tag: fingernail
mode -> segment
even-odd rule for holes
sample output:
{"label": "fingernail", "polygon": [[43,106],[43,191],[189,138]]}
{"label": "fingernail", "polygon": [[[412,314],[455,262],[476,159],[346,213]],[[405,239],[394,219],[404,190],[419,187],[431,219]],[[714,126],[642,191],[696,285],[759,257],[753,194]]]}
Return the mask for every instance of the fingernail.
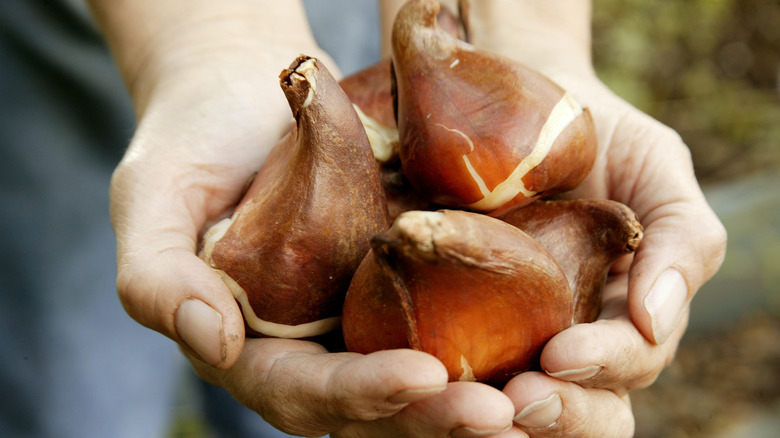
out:
{"label": "fingernail", "polygon": [[651,290],[645,298],[643,304],[651,319],[653,336],[657,344],[663,344],[669,337],[678,325],[682,316],[687,298],[688,287],[684,277],[678,270],[671,268],[663,272],[656,281]]}
{"label": "fingernail", "polygon": [[407,389],[390,396],[387,400],[391,403],[411,403],[442,392],[446,389],[446,386],[437,387],[416,389]]}
{"label": "fingernail", "polygon": [[175,315],[175,323],[176,329],[182,341],[198,354],[204,361],[214,366],[218,365],[224,361],[224,350],[222,316],[210,306],[202,301],[195,299],[187,299],[180,304]]}
{"label": "fingernail", "polygon": [[534,402],[530,404],[520,411],[514,418],[514,422],[522,426],[533,428],[541,428],[548,427],[557,421],[562,413],[562,402],[560,397],[556,392],[544,399]]}
{"label": "fingernail", "polygon": [[573,381],[580,381],[589,379],[594,377],[602,371],[603,367],[599,365],[594,365],[578,369],[567,370],[556,372],[547,372],[548,375],[562,380]]}
{"label": "fingernail", "polygon": [[451,431],[450,436],[453,438],[473,438],[489,436],[499,434],[507,431],[512,428],[512,424],[509,424],[508,426],[502,429],[495,429],[491,430],[477,429],[465,426],[459,427]]}

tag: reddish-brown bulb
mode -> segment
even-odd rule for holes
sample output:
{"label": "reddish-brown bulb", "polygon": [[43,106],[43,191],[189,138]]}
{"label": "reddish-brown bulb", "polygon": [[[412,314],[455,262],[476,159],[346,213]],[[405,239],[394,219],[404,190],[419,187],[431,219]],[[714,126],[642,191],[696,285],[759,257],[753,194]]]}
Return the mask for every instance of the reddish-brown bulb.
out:
{"label": "reddish-brown bulb", "polygon": [[579,105],[572,96],[545,76],[516,62],[487,52],[454,37],[441,29],[436,19],[440,7],[435,0],[410,0],[399,11],[394,24],[392,42],[400,152],[404,173],[418,192],[436,203],[485,212],[491,212],[527,204],[543,195],[568,190],[579,184],[589,172],[595,159],[596,137],[590,113]]}
{"label": "reddish-brown bulb", "polygon": [[273,150],[233,215],[214,226],[205,235],[201,255],[222,277],[240,303],[250,332],[267,336],[296,338],[318,336],[338,327],[345,293],[355,270],[369,249],[370,237],[388,228],[387,208],[377,165],[364,130],[351,102],[323,64],[314,58],[302,56],[280,75],[280,82],[296,121],[295,127]]}
{"label": "reddish-brown bulb", "polygon": [[346,346],[351,351],[366,353],[378,350],[409,347],[427,352],[439,358],[446,367],[451,380],[476,380],[502,386],[513,375],[535,366],[542,348],[552,336],[571,324],[571,296],[565,275],[546,250],[518,228],[486,215],[453,210],[434,212],[411,211],[401,214],[390,229],[372,240],[372,249],[355,274],[345,301],[342,327]]}

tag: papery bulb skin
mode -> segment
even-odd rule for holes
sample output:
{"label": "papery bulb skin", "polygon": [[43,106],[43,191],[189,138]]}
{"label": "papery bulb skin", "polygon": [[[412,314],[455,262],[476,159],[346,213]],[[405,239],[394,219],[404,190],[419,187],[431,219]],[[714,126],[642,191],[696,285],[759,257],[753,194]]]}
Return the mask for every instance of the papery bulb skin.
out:
{"label": "papery bulb skin", "polygon": [[340,85],[354,105],[367,134],[375,157],[380,166],[381,179],[387,201],[390,222],[402,212],[412,210],[434,210],[436,206],[419,195],[410,185],[402,170],[398,153],[398,132],[395,122],[391,89],[391,61],[387,59],[346,77],[340,81]]}
{"label": "papery bulb skin", "polygon": [[391,59],[386,59],[346,77],[340,81],[340,85],[356,108],[367,134],[376,158],[380,163],[388,162],[398,156],[398,135],[393,108],[393,96],[391,90]]}
{"label": "papery bulb skin", "polygon": [[[340,81],[341,86],[354,105],[363,123],[375,154],[376,159],[383,163],[395,161],[398,154],[398,132],[395,117],[391,58],[387,58],[347,76]],[[438,14],[437,19],[443,31],[457,38],[462,38],[465,31],[462,26],[458,16],[447,8],[441,8]]]}
{"label": "papery bulb skin", "polygon": [[369,249],[371,237],[389,227],[386,203],[377,164],[365,133],[353,106],[336,81],[318,59],[301,55],[280,76],[280,82],[296,122],[294,129],[274,148],[232,216],[213,226],[205,235],[201,255],[222,277],[240,303],[250,334],[288,338],[308,338],[321,335],[338,327],[344,297],[353,273]]}
{"label": "papery bulb skin", "polygon": [[486,215],[456,210],[443,210],[435,212],[412,211],[401,214],[389,230],[373,239],[371,250],[356,272],[345,301],[342,329],[347,350],[363,353],[386,349],[411,347],[434,355],[446,366],[451,381],[474,380],[500,386],[514,375],[536,365],[542,348],[550,338],[571,324],[571,296],[565,275],[546,250],[519,229]]}
{"label": "papery bulb skin", "polygon": [[481,50],[442,31],[435,18],[440,8],[435,0],[411,0],[400,9],[394,24],[392,41],[400,151],[404,172],[414,187],[425,197],[440,204],[483,212],[495,212],[525,205],[542,196],[575,188],[587,175],[595,159],[597,143],[591,113],[579,105],[570,94],[545,76],[516,62]]}
{"label": "papery bulb skin", "polygon": [[[364,127],[377,160],[381,165],[382,180],[388,205],[391,222],[402,212],[414,210],[435,210],[441,207],[420,195],[410,184],[401,167],[399,155],[398,131],[395,119],[391,58],[387,58],[347,76],[340,81],[341,86],[354,105]],[[464,38],[466,30],[458,15],[446,7],[442,7],[437,16],[437,20],[442,30],[457,38]]]}
{"label": "papery bulb skin", "polygon": [[573,296],[573,323],[593,322],[599,314],[605,282],[611,266],[619,257],[633,253],[638,247],[643,237],[643,228],[632,209],[619,202],[603,199],[577,199],[573,200],[539,200],[523,208],[513,210],[497,217],[526,232],[550,252],[566,274]]}
{"label": "papery bulb skin", "polygon": [[421,210],[426,211],[434,211],[443,207],[424,198],[413,188],[404,174],[401,165],[400,160],[396,159],[381,165],[382,180],[387,202],[390,221],[394,221],[399,215],[407,211]]}

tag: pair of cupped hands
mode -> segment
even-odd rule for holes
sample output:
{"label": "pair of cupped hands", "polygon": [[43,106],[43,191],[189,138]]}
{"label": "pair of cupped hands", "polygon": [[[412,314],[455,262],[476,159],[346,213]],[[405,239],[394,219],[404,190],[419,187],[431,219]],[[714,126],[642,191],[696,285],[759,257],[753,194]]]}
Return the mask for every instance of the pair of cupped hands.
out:
{"label": "pair of cupped hands", "polygon": [[649,386],[671,360],[686,327],[690,301],[698,288],[716,272],[724,256],[726,237],[724,229],[705,200],[694,175],[689,151],[676,133],[616,97],[597,78],[590,64],[588,37],[536,30],[526,39],[506,37],[528,29],[474,27],[474,45],[506,55],[547,74],[593,112],[600,148],[594,168],[583,184],[566,196],[610,198],[631,206],[645,228],[645,238],[636,253],[615,263],[608,279],[600,318],[592,323],[575,325],[553,337],[542,352],[541,370],[518,374],[502,390],[474,382],[448,382],[445,367],[431,355],[411,350],[383,351],[371,354],[330,353],[317,343],[297,340],[245,338],[242,315],[235,300],[218,275],[196,255],[199,236],[211,224],[230,214],[246,183],[280,136],[290,127],[291,116],[276,77],[301,52],[321,59],[334,74],[339,70],[305,33],[289,38],[289,46],[259,47],[247,40],[225,45],[211,43],[137,70],[129,82],[138,117],[139,126],[126,155],[114,173],[111,186],[111,213],[118,244],[118,292],[130,316],[179,343],[198,374],[205,380],[222,387],[277,428],[294,435],[345,437],[465,437],[630,436],[635,428],[628,391]]}

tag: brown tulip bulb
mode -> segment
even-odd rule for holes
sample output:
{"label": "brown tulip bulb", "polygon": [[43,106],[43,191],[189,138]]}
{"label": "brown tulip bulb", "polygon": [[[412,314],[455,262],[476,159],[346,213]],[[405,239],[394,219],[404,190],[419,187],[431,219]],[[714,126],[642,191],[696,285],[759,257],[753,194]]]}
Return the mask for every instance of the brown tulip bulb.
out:
{"label": "brown tulip bulb", "polygon": [[525,231],[550,252],[566,274],[573,296],[573,323],[593,322],[599,314],[603,289],[610,267],[617,258],[632,253],[638,248],[643,236],[643,228],[633,211],[622,203],[604,199],[577,199],[579,200],[537,201],[527,206],[502,214],[499,218]]}
{"label": "brown tulip bulb", "polygon": [[323,64],[313,57],[300,56],[280,76],[280,82],[296,121],[294,129],[275,147],[231,217],[216,224],[205,235],[201,255],[222,277],[240,303],[250,334],[291,338],[318,336],[338,327],[344,297],[353,273],[369,249],[370,237],[389,227],[384,195],[376,162],[364,130],[350,101]]}
{"label": "brown tulip bulb", "polygon": [[381,165],[381,172],[383,185],[387,201],[389,216],[391,223],[403,212],[416,210],[433,211],[442,207],[420,196],[411,185],[403,173],[400,161],[396,159]]}
{"label": "brown tulip bulb", "polygon": [[393,108],[393,99],[391,91],[391,61],[387,59],[344,78],[340,84],[347,95],[354,105],[366,132],[376,159],[380,164],[381,179],[387,201],[389,217],[392,222],[403,211],[416,210],[432,210],[436,207],[418,194],[411,186],[403,174],[398,155],[398,132],[395,122]]}
{"label": "brown tulip bulb", "polygon": [[[340,84],[354,105],[368,136],[377,161],[381,163],[381,172],[391,222],[402,212],[413,210],[434,210],[440,207],[419,195],[413,188],[403,173],[398,156],[398,131],[395,119],[391,76],[392,66],[389,58],[354,73],[341,80]],[[444,6],[438,14],[437,19],[442,29],[455,37],[463,38],[465,30],[457,15]]]}
{"label": "brown tulip bulb", "polygon": [[372,239],[372,249],[356,271],[345,300],[342,328],[347,350],[363,353],[386,349],[411,347],[434,355],[446,366],[451,380],[476,380],[500,386],[514,375],[535,366],[542,348],[551,337],[571,324],[571,296],[565,275],[546,250],[521,230],[490,216],[457,210],[443,210],[435,212],[412,211],[401,214],[387,232]]}
{"label": "brown tulip bulb", "polygon": [[413,186],[425,197],[440,204],[484,212],[493,212],[527,204],[541,196],[574,188],[587,176],[595,159],[597,143],[591,113],[579,105],[572,96],[544,75],[513,61],[482,50],[443,31],[436,20],[440,5],[434,0],[411,0],[402,7],[395,19],[392,38],[392,57],[396,87],[397,123],[399,131],[400,153],[404,171]]}
{"label": "brown tulip bulb", "polygon": [[[387,58],[348,76],[341,80],[340,84],[354,105],[363,123],[377,160],[383,163],[390,161],[398,155],[398,132],[395,119],[391,73],[392,69],[391,60]],[[465,30],[457,15],[445,7],[440,9],[437,19],[443,31],[455,37],[462,38]]]}

